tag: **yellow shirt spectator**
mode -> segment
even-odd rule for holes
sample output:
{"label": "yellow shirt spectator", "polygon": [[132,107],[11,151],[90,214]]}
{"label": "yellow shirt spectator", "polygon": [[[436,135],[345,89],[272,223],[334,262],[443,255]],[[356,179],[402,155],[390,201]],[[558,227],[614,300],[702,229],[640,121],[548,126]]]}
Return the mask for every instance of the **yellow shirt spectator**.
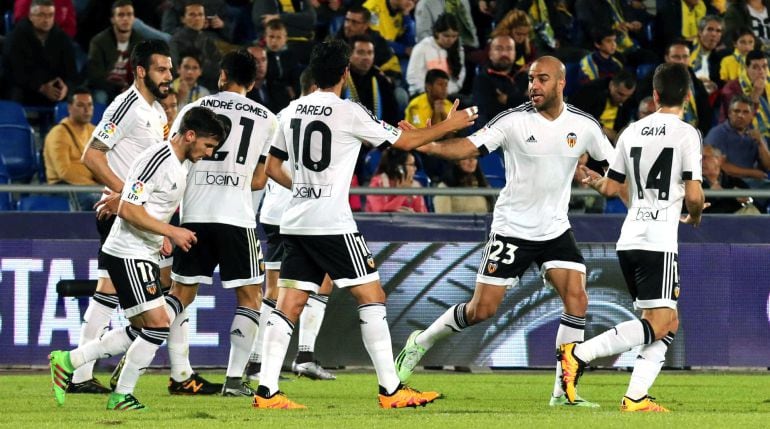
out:
{"label": "yellow shirt spectator", "polygon": [[[420,128],[426,126],[428,119],[432,118],[433,114],[433,108],[426,93],[423,93],[411,100],[405,111],[405,120],[406,120],[416,127]],[[452,109],[452,103],[446,99],[444,101],[445,111],[448,112]]]}
{"label": "yellow shirt spectator", "polygon": [[404,33],[403,22],[403,16],[401,11],[392,16],[388,4],[388,0],[367,0],[362,6],[371,12],[370,28],[379,32],[384,39],[390,41],[394,41]]}
{"label": "yellow shirt spectator", "polygon": [[44,146],[44,157],[48,184],[64,183],[76,185],[96,185],[91,171],[81,162],[81,157],[95,127],[91,122],[78,127],[69,117],[64,119],[50,130],[45,139]]}

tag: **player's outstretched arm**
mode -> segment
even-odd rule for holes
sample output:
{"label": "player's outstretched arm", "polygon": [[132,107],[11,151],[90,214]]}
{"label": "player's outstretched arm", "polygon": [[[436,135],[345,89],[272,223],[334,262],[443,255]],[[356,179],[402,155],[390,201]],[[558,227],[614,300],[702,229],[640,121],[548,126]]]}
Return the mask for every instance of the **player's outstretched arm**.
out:
{"label": "player's outstretched arm", "polygon": [[430,155],[449,160],[458,160],[477,157],[481,154],[478,149],[468,138],[463,137],[444,140],[439,142],[432,142],[418,148],[417,151]]}
{"label": "player's outstretched arm", "polygon": [[453,105],[448,115],[446,120],[432,126],[424,128],[411,128],[405,129],[402,126],[402,132],[400,136],[393,146],[402,150],[409,151],[434,141],[449,133],[455,132],[471,126],[478,117],[478,109],[475,105],[457,112],[457,107],[460,102],[456,100]]}
{"label": "player's outstretched arm", "polygon": [[627,206],[627,191],[625,190],[626,186],[625,182],[621,183],[607,177],[602,176],[598,173],[582,165],[578,167],[581,171],[585,178],[581,181],[595,190],[605,197],[613,197],[621,195],[622,196],[624,192],[626,196],[624,200]]}
{"label": "player's outstretched arm", "polygon": [[173,243],[187,252],[197,240],[194,233],[184,228],[175,227],[152,217],[148,214],[143,206],[130,203],[125,201],[121,201],[118,211],[118,216],[135,227],[141,230],[168,237]]}
{"label": "player's outstretched arm", "polygon": [[93,138],[86,147],[81,160],[84,164],[92,173],[97,181],[114,191],[120,193],[123,187],[124,183],[112,170],[108,164],[106,153],[109,151],[109,147],[97,139]]}
{"label": "player's outstretched arm", "polygon": [[292,189],[292,179],[288,173],[283,168],[284,161],[274,156],[268,155],[267,157],[265,170],[268,177],[272,178],[275,181],[282,186],[288,189]]}
{"label": "player's outstretched arm", "polygon": [[251,190],[254,191],[260,190],[264,188],[267,181],[267,178],[265,162],[260,161],[257,165],[253,173],[251,184]]}
{"label": "player's outstretched arm", "polygon": [[685,204],[689,214],[681,219],[681,221],[686,224],[690,224],[696,227],[700,224],[703,211],[706,208],[711,205],[709,203],[705,203],[705,196],[702,187],[701,182],[696,180],[685,180]]}

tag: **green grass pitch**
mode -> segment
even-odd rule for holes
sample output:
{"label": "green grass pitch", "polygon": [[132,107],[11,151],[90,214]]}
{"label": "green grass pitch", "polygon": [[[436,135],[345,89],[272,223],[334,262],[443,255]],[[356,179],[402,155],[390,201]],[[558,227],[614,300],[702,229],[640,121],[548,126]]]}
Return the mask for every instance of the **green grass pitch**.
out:
{"label": "green grass pitch", "polygon": [[[308,406],[307,410],[288,411],[254,410],[249,398],[195,397],[169,396],[166,391],[167,376],[161,372],[148,373],[140,379],[135,395],[150,408],[148,412],[116,412],[104,410],[107,396],[89,395],[68,395],[65,406],[57,407],[52,398],[48,373],[0,375],[0,427],[17,429],[46,427],[67,428],[133,428],[156,429],[185,428],[257,428],[272,429],[295,428],[396,428],[400,429],[457,428],[612,428],[629,427],[648,428],[667,427],[688,429],[717,428],[748,428],[770,427],[770,372],[735,373],[663,371],[651,393],[674,412],[666,414],[620,414],[618,405],[630,376],[628,372],[598,371],[586,372],[580,383],[580,395],[601,404],[600,409],[552,408],[548,404],[553,374],[545,371],[506,372],[487,374],[459,374],[443,372],[418,372],[413,376],[412,385],[421,390],[439,390],[446,397],[424,408],[391,410],[380,409],[376,403],[377,383],[374,373],[353,373],[341,371],[336,381],[312,381],[304,378],[282,383],[281,388],[294,400]],[[209,380],[224,378],[221,372],[202,372]],[[99,379],[107,382],[109,374],[98,374]]]}

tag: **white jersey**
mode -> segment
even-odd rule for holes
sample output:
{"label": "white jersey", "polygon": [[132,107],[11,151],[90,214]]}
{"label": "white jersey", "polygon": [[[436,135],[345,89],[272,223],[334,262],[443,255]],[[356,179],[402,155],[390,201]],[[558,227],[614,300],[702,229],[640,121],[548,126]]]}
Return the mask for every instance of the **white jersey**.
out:
{"label": "white jersey", "polygon": [[[260,216],[259,220],[261,224],[276,225],[280,225],[281,218],[292,197],[292,192],[288,189],[283,187],[272,179],[268,178],[264,190],[264,195],[260,212]],[[286,108],[277,114],[279,122],[282,115],[288,115]],[[271,147],[267,146],[262,154],[266,157]]]}
{"label": "white jersey", "polygon": [[200,106],[212,109],[224,123],[229,132],[223,143],[216,148],[211,158],[206,158],[191,165],[188,179],[188,184],[180,210],[180,223],[218,223],[247,228],[256,228],[256,216],[252,200],[251,181],[264,146],[268,146],[277,127],[277,117],[263,106],[235,92],[224,91],[213,95],[207,96],[185,106],[179,113],[171,129],[171,136],[178,131],[185,113],[194,106]]}
{"label": "white jersey", "polygon": [[[129,170],[121,198],[123,204],[143,205],[148,215],[167,224],[176,210],[185,191],[187,170],[174,153],[169,142],[162,142],[151,147],[139,155]],[[142,259],[157,262],[164,236],[138,229],[118,216],[103,246],[101,251],[116,257],[128,259]]]}
{"label": "white jersey", "polygon": [[292,198],[281,219],[281,234],[314,235],[336,235],[358,232],[348,200],[350,185],[362,140],[376,147],[390,145],[399,138],[401,131],[375,117],[360,104],[340,98],[332,92],[318,91],[291,102],[279,121],[279,128],[270,150],[271,155],[289,162],[293,180]]}
{"label": "white jersey", "polygon": [[685,194],[684,180],[702,180],[701,159],[701,137],[698,131],[675,115],[666,113],[654,113],[628,126],[619,137],[616,157],[610,166],[608,177],[622,183],[627,179],[630,183],[629,191],[630,205],[617,246],[617,250],[644,250],[677,253],[677,234],[683,199]]}
{"label": "white jersey", "polygon": [[92,133],[92,137],[107,145],[110,149],[107,153],[108,164],[115,174],[124,181],[133,162],[137,156],[150,146],[164,141],[165,132],[167,128],[167,118],[164,109],[156,99],[151,105],[147,102],[133,84],[129,89],[118,95],[105,111],[101,120]]}
{"label": "white jersey", "polygon": [[597,161],[612,160],[614,149],[604,134],[598,122],[587,114],[568,104],[564,105],[562,113],[555,120],[550,121],[537,112],[531,103],[527,102],[518,107],[504,111],[469,138],[483,155],[501,146],[504,152],[506,184],[501,191],[494,210],[491,231],[504,236],[536,241],[545,241],[558,237],[570,228],[567,214],[573,177],[580,156],[587,152]]}

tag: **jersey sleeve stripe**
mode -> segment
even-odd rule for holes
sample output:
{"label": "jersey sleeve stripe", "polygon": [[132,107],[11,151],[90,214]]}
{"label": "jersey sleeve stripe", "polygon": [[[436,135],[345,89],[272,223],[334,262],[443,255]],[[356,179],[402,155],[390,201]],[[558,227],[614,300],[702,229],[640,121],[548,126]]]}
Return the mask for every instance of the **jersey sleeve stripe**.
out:
{"label": "jersey sleeve stripe", "polygon": [[288,153],[274,146],[272,146],[269,151],[270,155],[274,156],[279,159],[286,161],[289,159]]}
{"label": "jersey sleeve stripe", "polygon": [[587,113],[570,104],[566,104],[567,108],[568,111],[575,114],[585,117],[589,119],[595,124],[603,131],[601,124],[594,117]]}
{"label": "jersey sleeve stripe", "polygon": [[534,108],[531,102],[526,102],[514,108],[508,109],[502,112],[497,115],[486,124],[486,127],[492,126],[492,125],[504,117],[512,113],[516,112],[529,111],[534,109]]}
{"label": "jersey sleeve stripe", "polygon": [[607,173],[607,177],[620,183],[624,183],[626,178],[627,177],[623,174],[618,172],[612,169],[609,169]]}
{"label": "jersey sleeve stripe", "polygon": [[690,171],[683,171],[682,174],[682,179],[685,180],[693,180],[693,173]]}
{"label": "jersey sleeve stripe", "polygon": [[117,125],[121,121],[130,108],[138,99],[138,95],[135,93],[130,93],[124,100],[115,112],[109,121]]}
{"label": "jersey sleeve stripe", "polygon": [[140,175],[138,179],[140,181],[145,182],[150,179],[155,172],[158,168],[164,161],[170,157],[171,153],[170,149],[168,147],[164,147],[163,149],[154,154],[143,171]]}

